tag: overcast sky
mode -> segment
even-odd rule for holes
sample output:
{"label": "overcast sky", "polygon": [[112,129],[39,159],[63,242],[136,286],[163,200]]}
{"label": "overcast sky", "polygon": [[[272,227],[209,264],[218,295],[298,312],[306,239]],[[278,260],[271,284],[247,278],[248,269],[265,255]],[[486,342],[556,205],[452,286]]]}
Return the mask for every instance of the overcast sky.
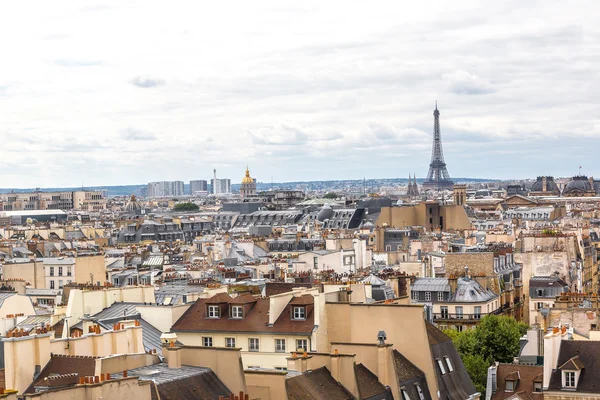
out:
{"label": "overcast sky", "polygon": [[33,187],[134,184],[157,180],[209,179],[215,167],[219,175],[240,183],[246,164],[258,181],[276,181],[405,177],[410,173],[425,177],[431,155],[434,101],[438,100],[445,157],[451,177],[530,178],[540,175],[568,176],[576,174],[581,164],[583,173],[600,177],[600,5],[599,1],[499,1],[493,2],[469,1],[294,1],[250,1],[88,2],[55,0],[35,2],[4,2],[0,7],[0,187]]}

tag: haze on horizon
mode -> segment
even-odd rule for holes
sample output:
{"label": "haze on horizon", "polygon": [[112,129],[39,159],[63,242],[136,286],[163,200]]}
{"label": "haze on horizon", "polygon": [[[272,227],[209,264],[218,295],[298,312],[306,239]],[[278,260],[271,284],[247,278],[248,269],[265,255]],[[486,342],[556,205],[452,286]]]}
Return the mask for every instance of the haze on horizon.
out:
{"label": "haze on horizon", "polygon": [[487,3],[483,8],[478,1],[408,3],[385,1],[363,3],[304,1],[287,6],[276,0],[247,2],[99,2],[95,4],[67,1],[2,3],[3,61],[0,65],[0,148],[1,187],[61,187],[134,184],[157,180],[211,179],[213,169],[238,184],[248,163],[252,176],[263,182],[305,181],[314,180],[406,177],[410,173],[425,178],[431,154],[434,102],[438,100],[444,155],[451,177],[496,178],[533,178],[538,175],[573,176],[581,164],[584,175],[600,176],[596,154],[600,140],[600,26],[600,3],[589,1],[512,1]]}

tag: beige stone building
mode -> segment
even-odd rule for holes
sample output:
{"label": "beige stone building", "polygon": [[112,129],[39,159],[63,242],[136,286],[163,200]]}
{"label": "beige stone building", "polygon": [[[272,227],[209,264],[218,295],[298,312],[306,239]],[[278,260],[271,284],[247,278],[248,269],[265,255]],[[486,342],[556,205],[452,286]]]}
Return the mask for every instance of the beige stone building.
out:
{"label": "beige stone building", "polygon": [[2,207],[1,211],[36,210],[47,210],[51,209],[64,210],[101,211],[106,209],[106,199],[101,191],[73,191],[71,192],[46,192],[14,193],[0,194],[0,203]]}

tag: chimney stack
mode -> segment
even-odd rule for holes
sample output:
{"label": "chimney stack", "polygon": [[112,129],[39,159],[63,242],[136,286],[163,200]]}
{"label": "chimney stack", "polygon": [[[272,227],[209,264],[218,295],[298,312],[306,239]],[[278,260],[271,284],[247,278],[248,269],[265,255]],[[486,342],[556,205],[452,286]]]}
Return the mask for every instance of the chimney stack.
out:
{"label": "chimney stack", "polygon": [[181,360],[181,347],[175,345],[174,341],[170,341],[169,346],[167,347],[168,369],[178,369],[182,367]]}

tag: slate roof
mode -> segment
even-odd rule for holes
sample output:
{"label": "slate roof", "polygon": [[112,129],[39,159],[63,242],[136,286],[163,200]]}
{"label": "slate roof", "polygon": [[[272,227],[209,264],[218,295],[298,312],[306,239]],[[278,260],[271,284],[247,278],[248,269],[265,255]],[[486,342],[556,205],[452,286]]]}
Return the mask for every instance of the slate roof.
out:
{"label": "slate roof", "polygon": [[377,396],[377,399],[384,400],[392,400],[393,397],[389,388],[380,383],[377,376],[361,363],[355,365],[355,372],[359,394],[361,399],[368,399]]}
{"label": "slate roof", "polygon": [[229,307],[223,307],[220,318],[207,318],[207,304],[227,304],[231,299],[227,294],[223,293],[214,296],[209,299],[199,299],[172,325],[171,332],[242,332],[279,333],[290,333],[300,335],[310,335],[314,328],[313,298],[309,295],[313,301],[313,303],[308,304],[308,300],[304,300],[306,307],[306,320],[292,320],[289,303],[272,326],[268,325],[270,302],[269,298],[258,298],[255,302],[245,306],[243,319],[229,319]]}
{"label": "slate roof", "polygon": [[330,372],[325,366],[317,369],[308,371],[300,375],[286,379],[285,384],[286,389],[289,400],[307,400],[311,399],[318,400],[353,400],[354,396],[332,377]]}
{"label": "slate roof", "polygon": [[[543,366],[539,366],[518,364],[499,364],[496,369],[497,391],[491,396],[491,400],[502,400],[513,396],[518,391],[523,397],[527,397],[534,393],[533,382],[541,381],[540,379],[543,373]],[[518,375],[519,380],[514,392],[505,392],[506,382],[507,377],[510,379]]]}
{"label": "slate roof", "polygon": [[393,356],[394,368],[399,387],[406,392],[410,399],[419,399],[421,393],[424,400],[431,400],[430,394],[425,375],[422,371],[403,355],[396,350],[393,350]]}
{"label": "slate roof", "polygon": [[[95,321],[104,329],[112,329],[113,324],[125,319],[134,320],[139,320],[142,328],[142,335],[144,348],[148,351],[156,349],[157,354],[162,354],[162,347],[160,339],[162,332],[142,318],[136,307],[135,303],[117,302],[90,317]],[[83,329],[83,323],[80,321],[69,329]]]}
{"label": "slate roof", "polygon": [[451,339],[429,322],[425,322],[432,356],[434,360],[440,360],[445,363],[446,356],[450,361],[454,370],[451,373],[446,366],[444,375],[440,370],[436,361],[434,366],[441,399],[454,400],[464,400],[477,392]]}
{"label": "slate roof", "polygon": [[36,379],[23,393],[34,393],[34,386],[45,386],[43,382],[45,378],[51,375],[61,375],[77,373],[81,376],[94,376],[95,372],[96,357],[88,356],[73,356],[52,354],[50,359],[36,378]]}
{"label": "slate roof", "polygon": [[[215,400],[222,396],[229,398],[231,392],[216,375],[210,368],[183,365],[180,369],[170,369],[166,363],[160,363],[144,367],[128,370],[128,376],[137,376],[142,381],[152,381],[153,388],[152,393],[152,399],[160,399],[156,394],[157,390],[161,400],[169,399],[188,400]],[[116,378],[122,377],[122,374],[111,374]]]}
{"label": "slate roof", "polygon": [[[600,341],[575,341],[563,340],[561,342],[557,365],[562,366],[574,357],[579,356],[580,363],[586,367],[581,370],[577,387],[575,392],[596,393],[600,393],[600,385],[597,383],[600,382]],[[551,374],[549,386],[549,390],[560,390],[562,387],[561,369],[556,369]]]}

